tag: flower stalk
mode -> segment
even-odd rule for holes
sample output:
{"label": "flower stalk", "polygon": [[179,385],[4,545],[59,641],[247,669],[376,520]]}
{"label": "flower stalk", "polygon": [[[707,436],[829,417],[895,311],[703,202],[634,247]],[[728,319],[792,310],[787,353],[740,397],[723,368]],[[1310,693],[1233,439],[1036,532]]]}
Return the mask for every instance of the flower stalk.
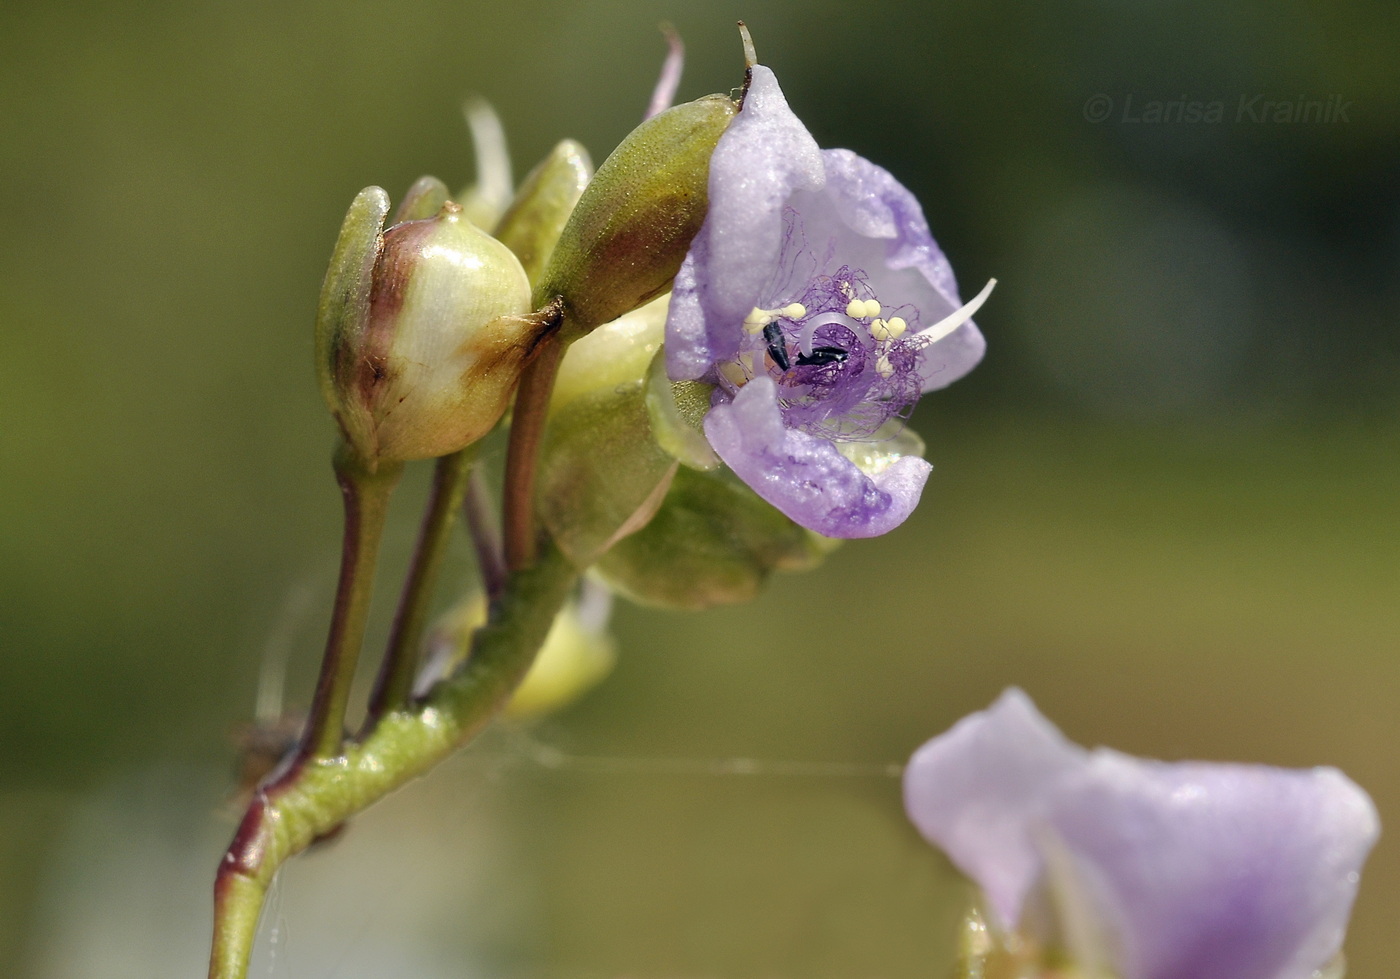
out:
{"label": "flower stalk", "polygon": [[577,577],[577,572],[555,548],[546,547],[529,568],[511,574],[499,599],[493,602],[489,622],[474,635],[471,653],[462,671],[436,685],[422,704],[409,711],[389,711],[362,741],[350,744],[340,757],[301,758],[286,774],[258,792],[219,868],[215,888],[215,919],[209,979],[242,979],[246,977],[261,907],[274,875],[287,859],[336,830],[345,820],[439,762],[473,738],[496,715],[525,676]]}
{"label": "flower stalk", "polygon": [[550,316],[556,328],[539,343],[532,361],[523,373],[517,390],[507,450],[503,497],[504,548],[507,568],[513,572],[523,570],[534,561],[537,545],[534,506],[535,473],[554,383],[565,348],[557,333],[557,327],[562,321],[563,305],[555,299],[539,315]]}
{"label": "flower stalk", "polygon": [[469,530],[483,587],[488,600],[494,600],[502,591],[507,577],[501,535],[490,493],[480,468],[474,468],[469,478],[463,503],[463,511]]}
{"label": "flower stalk", "polygon": [[334,470],[341,489],[345,514],[341,566],[335,603],[324,656],[300,750],[302,761],[332,757],[339,751],[342,742],[348,697],[362,643],[373,585],[375,564],[390,498],[402,472],[402,464],[381,462],[373,472],[347,443],[342,443],[334,458]]}
{"label": "flower stalk", "polygon": [[364,730],[368,733],[383,715],[407,706],[434,590],[473,466],[474,448],[468,448],[439,458],[436,463],[433,480],[418,539],[392,627],[387,651],[369,701]]}

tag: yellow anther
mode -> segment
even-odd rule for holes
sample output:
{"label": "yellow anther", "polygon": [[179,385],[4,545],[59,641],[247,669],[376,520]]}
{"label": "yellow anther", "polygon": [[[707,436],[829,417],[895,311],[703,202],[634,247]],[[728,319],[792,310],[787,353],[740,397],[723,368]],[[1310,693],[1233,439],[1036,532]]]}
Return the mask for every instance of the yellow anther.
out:
{"label": "yellow anther", "polygon": [[754,307],[746,317],[743,324],[745,331],[751,334],[760,333],[773,319],[771,311]]}
{"label": "yellow anther", "polygon": [[870,325],[870,331],[872,338],[879,342],[895,340],[907,330],[907,322],[902,317],[893,317],[888,320],[880,319],[873,319]]}
{"label": "yellow anther", "polygon": [[746,331],[751,334],[758,334],[777,317],[781,316],[791,319],[803,319],[807,314],[806,308],[803,304],[794,302],[778,309],[762,309],[755,306],[746,317],[743,324]]}
{"label": "yellow anther", "polygon": [[864,302],[864,316],[868,318],[878,316],[881,311],[881,305],[877,300],[871,299]]}
{"label": "yellow anther", "polygon": [[852,318],[859,319],[864,317],[865,304],[863,300],[853,299],[848,304],[846,308],[846,315]]}
{"label": "yellow anther", "polygon": [[888,319],[880,319],[885,335],[878,339],[887,340],[898,340],[910,326],[904,322],[904,317],[891,317]]}

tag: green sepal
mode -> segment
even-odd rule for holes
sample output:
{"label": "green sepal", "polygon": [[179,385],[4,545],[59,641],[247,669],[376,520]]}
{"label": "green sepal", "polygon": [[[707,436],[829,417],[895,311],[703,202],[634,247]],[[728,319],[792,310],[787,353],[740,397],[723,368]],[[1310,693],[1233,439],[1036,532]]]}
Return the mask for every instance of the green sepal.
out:
{"label": "green sepal", "polygon": [[352,443],[361,444],[368,440],[368,420],[344,411],[339,392],[342,383],[359,365],[344,362],[343,352],[356,346],[355,341],[367,323],[374,267],[383,247],[383,226],[390,207],[389,195],[382,188],[371,185],[356,195],[345,215],[321,290],[314,332],[318,381],[324,400]]}
{"label": "green sepal", "polygon": [[640,528],[659,506],[677,464],[658,444],[653,434],[645,396],[648,368],[661,345],[668,301],[663,297],[602,327],[571,345],[560,367],[551,399],[549,420],[540,455],[537,501],[543,522],[563,550],[578,567],[586,567],[618,539]]}
{"label": "green sepal", "polygon": [[536,307],[562,296],[566,307],[562,337],[572,340],[668,291],[706,212],[710,155],[739,107],[730,98],[715,95],[671,108],[640,124],[606,159],[574,208],[535,292]]}
{"label": "green sepal", "polygon": [[509,247],[521,261],[532,287],[537,285],[547,262],[571,214],[593,175],[591,157],[580,143],[567,139],[560,142],[526,177],[510,206],[497,224],[494,236]]}
{"label": "green sepal", "polygon": [[614,544],[646,524],[661,503],[678,463],[657,444],[651,433],[643,391],[643,382],[640,376],[635,381],[609,389],[593,391],[570,400],[564,409],[553,412],[543,443],[537,478],[539,508],[543,521],[560,548],[578,568],[588,567]]}
{"label": "green sepal", "polygon": [[707,470],[717,468],[722,463],[710,446],[703,429],[703,419],[710,409],[713,386],[697,381],[672,382],[666,373],[664,348],[657,352],[649,368],[646,384],[646,403],[653,432],[659,444],[683,465],[694,469]]}
{"label": "green sepal", "polygon": [[596,566],[606,582],[620,594],[640,604],[690,610],[746,602],[755,598],[774,570],[802,571],[816,567],[829,549],[823,540],[793,522],[759,497],[726,467],[704,472],[681,467],[661,507],[645,528],[615,544]]}
{"label": "green sepal", "polygon": [[449,190],[443,181],[431,175],[426,175],[419,178],[406,193],[395,212],[392,223],[396,225],[408,221],[423,220],[435,217],[450,198]]}

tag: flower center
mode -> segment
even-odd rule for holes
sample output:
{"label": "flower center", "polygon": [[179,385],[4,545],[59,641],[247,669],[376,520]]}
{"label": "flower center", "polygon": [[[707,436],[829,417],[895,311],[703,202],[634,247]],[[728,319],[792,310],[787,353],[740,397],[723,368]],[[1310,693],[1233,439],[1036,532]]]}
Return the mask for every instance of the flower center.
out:
{"label": "flower center", "polygon": [[893,418],[906,418],[924,388],[921,369],[926,349],[953,332],[975,312],[990,293],[994,280],[966,305],[932,325],[923,325],[919,308],[882,301],[864,270],[843,264],[831,272],[833,244],[822,258],[808,243],[800,216],[789,207],[785,214],[785,242],[778,269],[765,292],[766,305],[753,307],[745,319],[736,359],[717,365],[720,381],[732,394],[760,373],[771,377],[779,387],[779,404],[785,425],[831,440],[867,441]]}
{"label": "flower center", "polygon": [[[893,416],[902,415],[917,399],[921,385],[917,371],[919,345],[908,332],[909,319],[917,320],[918,310],[886,306],[875,294],[864,271],[844,265],[831,274],[814,274],[805,282],[799,282],[769,307],[754,307],[743,322],[745,337],[736,361],[721,368],[721,377],[734,390],[762,372],[778,383],[785,424],[831,439],[856,440],[867,438]],[[799,263],[784,261],[785,270]]]}

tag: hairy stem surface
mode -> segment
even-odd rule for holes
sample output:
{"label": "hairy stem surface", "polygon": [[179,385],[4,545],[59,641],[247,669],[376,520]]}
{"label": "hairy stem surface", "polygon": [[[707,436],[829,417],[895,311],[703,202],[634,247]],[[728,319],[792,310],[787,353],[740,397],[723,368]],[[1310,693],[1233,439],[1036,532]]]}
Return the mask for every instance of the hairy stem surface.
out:
{"label": "hairy stem surface", "polygon": [[215,884],[215,918],[209,979],[245,979],[265,893],[279,867],[293,855],[338,828],[347,819],[438,762],[474,737],[499,710],[526,674],[555,617],[576,580],[577,572],[555,548],[548,546],[531,567],[511,573],[499,598],[492,605],[490,620],[474,636],[470,657],[459,673],[435,686],[422,703],[407,711],[390,711],[361,743],[353,743],[337,758],[301,758],[285,775],[256,794],[220,866]]}

